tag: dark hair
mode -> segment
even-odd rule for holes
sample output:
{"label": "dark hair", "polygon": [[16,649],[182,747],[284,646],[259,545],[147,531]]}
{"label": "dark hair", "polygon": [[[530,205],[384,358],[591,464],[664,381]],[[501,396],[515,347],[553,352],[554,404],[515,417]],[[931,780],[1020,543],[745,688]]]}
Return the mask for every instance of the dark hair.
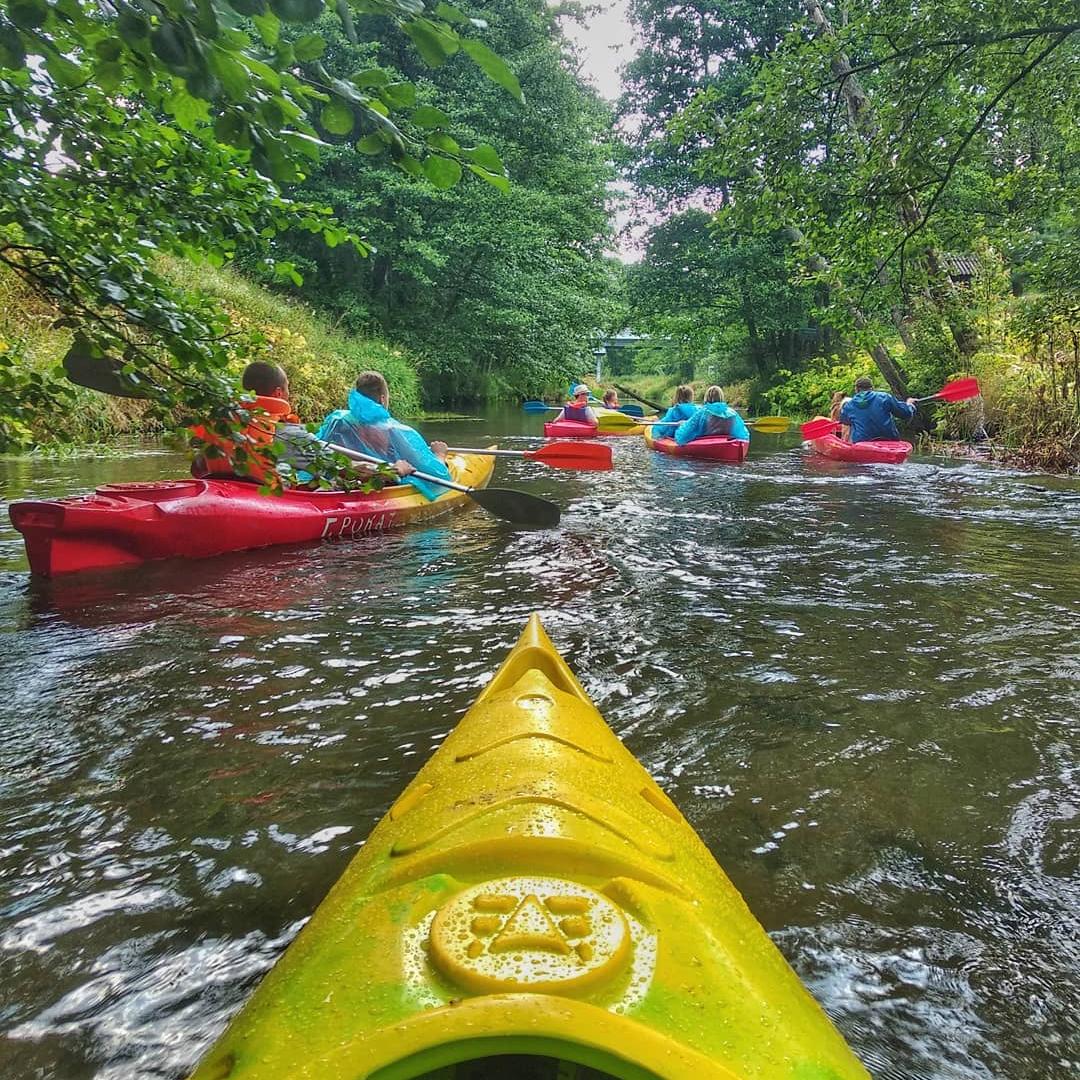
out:
{"label": "dark hair", "polygon": [[256,361],[247,365],[242,376],[242,388],[251,391],[260,396],[268,397],[273,396],[274,392],[287,384],[287,377],[285,371],[279,366],[266,361]]}
{"label": "dark hair", "polygon": [[867,391],[873,389],[873,382],[871,378],[863,376],[857,379],[854,385],[856,391]]}
{"label": "dark hair", "polygon": [[676,389],[675,399],[676,403],[689,403],[693,402],[694,392],[692,387],[688,385],[681,385]]}
{"label": "dark hair", "polygon": [[372,400],[378,401],[384,394],[388,395],[389,391],[386,379],[380,372],[369,370],[360,373],[356,378],[355,387],[357,391]]}

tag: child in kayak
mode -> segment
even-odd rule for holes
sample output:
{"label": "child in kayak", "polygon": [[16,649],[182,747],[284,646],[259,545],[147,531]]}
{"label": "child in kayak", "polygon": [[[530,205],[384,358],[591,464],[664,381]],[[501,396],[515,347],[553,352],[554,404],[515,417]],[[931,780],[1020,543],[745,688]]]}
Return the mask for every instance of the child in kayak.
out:
{"label": "child in kayak", "polygon": [[572,394],[571,398],[556,417],[554,421],[568,420],[595,425],[597,420],[594,410],[588,405],[589,395],[589,388],[584,384],[579,383],[572,387]]}
{"label": "child in kayak", "polygon": [[702,407],[691,417],[678,426],[673,437],[678,445],[683,446],[697,439],[709,436],[724,435],[740,440],[749,442],[750,436],[749,431],[741,417],[726,403],[722,388],[715,385],[707,389]]}
{"label": "child in kayak", "polygon": [[391,464],[402,478],[432,501],[443,493],[445,488],[420,479],[413,473],[422,472],[448,480],[452,479],[446,464],[447,444],[436,440],[429,445],[416,430],[393,417],[389,412],[389,389],[385,377],[375,370],[360,373],[348,397],[348,409],[331,412],[324,420],[316,436],[323,441],[376,457]]}
{"label": "child in kayak", "polygon": [[693,388],[687,385],[681,385],[676,390],[674,403],[656,422],[652,428],[652,437],[656,439],[673,436],[676,429],[680,424],[694,416],[698,410],[697,406],[693,404]]}
{"label": "child in kayak", "polygon": [[915,399],[909,397],[905,403],[888,393],[874,390],[872,380],[867,377],[860,377],[855,384],[855,393],[839,410],[839,422],[850,426],[850,443],[878,440],[899,440],[900,436],[893,417],[909,419],[916,413]]}
{"label": "child in kayak", "polygon": [[[842,408],[850,399],[843,391],[837,391],[832,395],[829,418],[838,423],[840,422],[840,412]],[[850,442],[850,429],[847,425],[843,425],[841,431],[841,438],[845,441]]]}
{"label": "child in kayak", "polygon": [[604,409],[618,411],[620,407],[618,392],[614,389],[609,389],[604,392],[602,401]]}

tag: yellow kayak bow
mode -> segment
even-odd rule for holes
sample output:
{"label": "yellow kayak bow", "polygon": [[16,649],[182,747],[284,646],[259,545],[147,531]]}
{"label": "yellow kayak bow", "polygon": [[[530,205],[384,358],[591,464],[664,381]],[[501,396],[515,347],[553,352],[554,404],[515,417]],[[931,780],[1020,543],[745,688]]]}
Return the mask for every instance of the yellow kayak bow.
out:
{"label": "yellow kayak bow", "polygon": [[534,616],[493,681],[392,807],[307,925],[202,1062],[192,1080],[394,1080],[473,1077],[483,1058],[492,1077],[611,1077],[632,1080],[869,1080],[865,1071],[746,907],[741,897],[679,811],[608,728]]}

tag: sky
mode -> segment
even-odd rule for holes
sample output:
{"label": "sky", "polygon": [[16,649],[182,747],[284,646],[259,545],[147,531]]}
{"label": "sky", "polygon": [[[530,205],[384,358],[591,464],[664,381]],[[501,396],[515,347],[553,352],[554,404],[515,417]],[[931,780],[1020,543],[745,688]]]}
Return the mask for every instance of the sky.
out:
{"label": "sky", "polygon": [[632,30],[627,19],[627,0],[600,0],[598,13],[589,17],[588,25],[584,26],[567,19],[563,24],[565,33],[581,50],[583,62],[582,71],[596,86],[603,97],[613,101],[620,95],[620,84],[617,70],[633,56]]}

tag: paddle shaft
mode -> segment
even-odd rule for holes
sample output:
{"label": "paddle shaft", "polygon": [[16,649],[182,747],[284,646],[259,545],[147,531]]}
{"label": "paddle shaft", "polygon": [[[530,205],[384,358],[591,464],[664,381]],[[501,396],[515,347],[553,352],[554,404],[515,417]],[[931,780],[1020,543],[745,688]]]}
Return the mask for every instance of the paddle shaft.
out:
{"label": "paddle shaft", "polygon": [[648,406],[661,412],[665,411],[665,407],[642,397],[625,387],[617,383],[612,383],[613,386],[622,393]]}
{"label": "paddle shaft", "polygon": [[[419,471],[415,471],[410,474],[424,481],[449,488],[470,496],[474,493],[475,489],[456,482]],[[337,444],[328,443],[330,449],[352,460],[374,465],[391,465],[393,464],[377,457],[363,454]]]}

